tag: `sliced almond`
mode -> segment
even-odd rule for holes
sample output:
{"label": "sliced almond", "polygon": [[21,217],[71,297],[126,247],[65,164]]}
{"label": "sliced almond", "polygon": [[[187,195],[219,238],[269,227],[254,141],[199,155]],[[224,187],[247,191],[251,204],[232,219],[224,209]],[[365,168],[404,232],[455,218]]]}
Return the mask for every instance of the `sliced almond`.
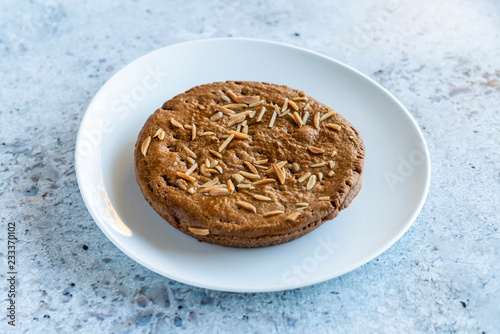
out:
{"label": "sliced almond", "polygon": [[283,117],[287,115],[289,115],[293,117],[291,113],[290,115],[290,110],[286,109],[288,110],[283,111],[282,113],[277,116],[279,117]]}
{"label": "sliced almond", "polygon": [[246,117],[246,114],[240,114],[236,116],[228,121],[227,126],[230,127],[238,123],[240,123],[244,121]]}
{"label": "sliced almond", "polygon": [[215,105],[215,109],[220,112],[226,115],[230,116],[236,113],[232,110],[223,106],[217,105]]}
{"label": "sliced almond", "polygon": [[239,110],[245,108],[247,108],[247,105],[245,104],[239,103],[235,103],[237,104],[230,104],[224,105],[225,108],[233,110]]}
{"label": "sliced almond", "polygon": [[316,182],[316,175],[311,175],[307,184],[306,190],[309,191],[315,186]]}
{"label": "sliced almond", "polygon": [[266,163],[268,160],[269,159],[261,159],[263,160],[258,160],[253,163],[258,164],[260,164],[258,165]]}
{"label": "sliced almond", "polygon": [[294,162],[292,165],[295,172],[301,171],[300,170],[300,165],[298,163]]}
{"label": "sliced almond", "polygon": [[313,123],[315,128],[319,130],[320,114],[320,112],[317,112],[314,117]]}
{"label": "sliced almond", "polygon": [[195,159],[197,158],[197,155],[191,150],[186,146],[184,146],[184,149],[189,156]]}
{"label": "sliced almond", "polygon": [[328,112],[322,116],[321,117],[319,121],[320,121],[320,122],[325,120],[336,114],[337,113],[333,110],[332,110]]}
{"label": "sliced almond", "polygon": [[280,210],[276,210],[274,211],[270,211],[263,214],[264,217],[268,217],[282,214],[285,212]]}
{"label": "sliced almond", "polygon": [[304,108],[304,111],[306,111],[310,109],[311,107],[309,103],[308,102]]}
{"label": "sliced almond", "polygon": [[289,221],[294,221],[299,217],[301,213],[299,212],[294,212],[289,215],[288,215],[286,219]]}
{"label": "sliced almond", "polygon": [[300,128],[303,124],[302,123],[302,120],[297,112],[295,111],[292,115],[292,116],[294,120]]}
{"label": "sliced almond", "polygon": [[231,90],[227,90],[226,93],[231,99],[232,100],[237,103],[240,103],[241,102],[236,94],[234,94]]}
{"label": "sliced almond", "polygon": [[318,200],[323,201],[328,201],[330,200],[330,196],[322,196],[324,197],[319,197]]}
{"label": "sliced almond", "polygon": [[291,108],[292,109],[296,111],[300,108],[298,106],[295,102],[291,101],[288,101],[288,104]]}
{"label": "sliced almond", "polygon": [[246,110],[246,111],[232,115],[229,118],[231,119],[240,115],[243,115],[248,116],[251,112],[251,110]]}
{"label": "sliced almond", "polygon": [[310,172],[307,172],[299,178],[298,181],[300,183],[304,182],[311,174]]}
{"label": "sliced almond", "polygon": [[235,134],[231,134],[223,143],[219,148],[219,150],[218,148],[219,153],[223,151],[229,144],[235,136],[233,135]]}
{"label": "sliced almond", "polygon": [[318,180],[321,181],[323,180],[323,174],[324,173],[318,172],[317,176],[318,174]]}
{"label": "sliced almond", "polygon": [[190,175],[191,173],[195,171],[198,166],[199,165],[195,162],[185,173],[186,175]]}
{"label": "sliced almond", "polygon": [[143,142],[141,146],[141,152],[145,157],[147,152],[147,151],[151,142],[151,136],[148,136]]}
{"label": "sliced almond", "polygon": [[185,129],[192,129],[192,125],[190,124],[185,124],[183,125]]}
{"label": "sliced almond", "polygon": [[162,128],[159,128],[155,133],[152,138],[154,138],[158,136],[159,138],[160,134],[161,132],[162,134],[163,130]]}
{"label": "sliced almond", "polygon": [[220,120],[223,115],[222,112],[221,113],[220,111],[216,113],[210,117],[210,120],[215,122],[219,120]]}
{"label": "sliced almond", "polygon": [[332,170],[335,166],[334,162],[331,160],[329,162],[328,160],[329,166]]}
{"label": "sliced almond", "polygon": [[307,147],[310,152],[316,154],[322,154],[326,152],[323,149],[312,146],[309,146]]}
{"label": "sliced almond", "polygon": [[248,135],[248,125],[244,125],[243,130],[242,128],[242,133],[246,135]]}
{"label": "sliced almond", "polygon": [[218,189],[220,188],[227,189],[227,185],[225,184],[216,184],[218,185],[213,185],[208,187],[202,188],[201,187],[201,191],[205,193],[208,192],[212,191],[214,189]]}
{"label": "sliced almond", "polygon": [[235,173],[237,174],[232,174],[233,179],[234,179],[239,183],[243,181],[244,179],[244,177],[240,174],[239,174]]}
{"label": "sliced almond", "polygon": [[176,182],[176,183],[179,187],[180,188],[183,190],[187,190],[187,183],[182,179],[178,179]]}
{"label": "sliced almond", "polygon": [[188,191],[190,194],[193,194],[197,191],[193,188],[189,188]]}
{"label": "sliced almond", "polygon": [[246,167],[250,170],[250,172],[254,174],[258,174],[258,172],[256,168],[250,163],[246,161],[244,163]]}
{"label": "sliced almond", "polygon": [[242,188],[242,189],[244,188],[252,190],[250,189],[256,189],[251,185],[253,184],[241,183],[237,185],[238,188]]}
{"label": "sliced almond", "polygon": [[241,139],[245,139],[249,138],[249,135],[244,133],[238,132],[233,130],[229,130],[231,131],[228,131],[228,133],[234,135],[235,138]]}
{"label": "sliced almond", "polygon": [[230,192],[234,192],[235,190],[234,184],[233,184],[231,180],[228,180],[227,183],[227,188]]}
{"label": "sliced almond", "polygon": [[301,102],[308,101],[308,98],[306,97],[296,97],[292,99],[294,100],[293,101]]}
{"label": "sliced almond", "polygon": [[172,126],[182,129],[184,129],[184,126],[173,118],[171,118],[170,121],[172,125]]}
{"label": "sliced almond", "polygon": [[276,105],[278,104],[274,105],[275,112],[279,115],[281,112],[281,111],[278,105]]}
{"label": "sliced almond", "polygon": [[251,108],[256,107],[263,104],[265,102],[262,100],[258,101],[257,101],[249,104],[248,107]]}
{"label": "sliced almond", "polygon": [[264,107],[262,107],[261,111],[260,111],[258,116],[256,120],[258,122],[260,122],[262,120],[263,116],[266,111],[266,108]]}
{"label": "sliced almond", "polygon": [[268,126],[271,127],[273,127],[276,119],[277,115],[276,111],[274,111],[269,124]]}
{"label": "sliced almond", "polygon": [[215,188],[210,191],[210,196],[215,196],[213,197],[220,196],[228,196],[232,194],[232,192],[225,188]]}
{"label": "sliced almond", "polygon": [[206,167],[205,163],[202,163],[200,167],[200,172],[203,176],[208,177],[210,178],[211,176],[210,172],[207,171],[207,165]]}
{"label": "sliced almond", "polygon": [[209,230],[205,228],[188,227],[188,230],[192,233],[196,235],[205,236],[205,235],[209,235]]}
{"label": "sliced almond", "polygon": [[192,124],[192,130],[191,128],[192,132],[192,140],[195,140],[196,136],[196,129],[197,131],[196,126],[195,124]]}
{"label": "sliced almond", "polygon": [[236,201],[236,203],[237,205],[246,209],[254,213],[256,213],[256,207],[249,203],[242,201]]}
{"label": "sliced almond", "polygon": [[283,185],[285,181],[285,175],[282,171],[278,164],[274,164],[272,165],[277,176],[281,184]]}
{"label": "sliced almond", "polygon": [[330,171],[328,174],[329,177],[331,177],[335,174],[334,171]]}
{"label": "sliced almond", "polygon": [[256,110],[252,110],[249,114],[249,116],[248,114],[249,118],[253,119],[254,118],[256,114]]}
{"label": "sliced almond", "polygon": [[260,179],[260,175],[252,173],[244,172],[246,171],[241,171],[238,173],[245,177],[249,179]]}
{"label": "sliced almond", "polygon": [[192,158],[188,156],[188,157],[185,158],[192,164],[196,163],[194,162],[196,161]]}
{"label": "sliced almond", "polygon": [[219,162],[218,161],[214,159],[210,164],[210,168],[213,168],[218,165]]}
{"label": "sliced almond", "polygon": [[288,98],[285,98],[285,100],[281,109],[283,111],[285,111],[288,107]]}
{"label": "sliced almond", "polygon": [[269,168],[269,167],[261,165],[255,164],[253,165],[257,168],[268,170]]}
{"label": "sliced almond", "polygon": [[191,182],[195,182],[196,180],[197,179],[191,176],[181,172],[176,172],[177,176],[181,177],[181,178]]}
{"label": "sliced almond", "polygon": [[218,158],[222,158],[222,155],[218,152],[214,150],[209,150],[210,153]]}
{"label": "sliced almond", "polygon": [[224,173],[223,172],[222,167],[218,165],[215,165],[214,167],[219,173],[220,174]]}
{"label": "sliced almond", "polygon": [[308,207],[309,205],[309,203],[303,202],[300,202],[296,203],[296,206],[301,207]]}
{"label": "sliced almond", "polygon": [[309,112],[306,111],[303,116],[302,119],[302,124],[305,125],[306,125],[308,119],[310,115]]}
{"label": "sliced almond", "polygon": [[327,126],[326,127],[333,129],[337,131],[340,131],[341,130],[341,126],[336,124],[329,123],[325,125]]}
{"label": "sliced almond", "polygon": [[239,101],[243,102],[241,103],[249,104],[249,105],[253,103],[257,102],[261,99],[260,98],[259,96],[238,96]]}
{"label": "sliced almond", "polygon": [[253,197],[258,200],[263,201],[270,201],[273,200],[269,197],[257,194],[254,194]]}
{"label": "sliced almond", "polygon": [[322,162],[315,164],[314,164],[309,167],[314,168],[322,167],[326,166],[326,162],[322,161],[324,162]]}
{"label": "sliced almond", "polygon": [[256,185],[262,185],[276,182],[278,182],[274,179],[267,178],[269,179],[265,179],[257,181],[252,184]]}
{"label": "sliced almond", "polygon": [[219,180],[216,176],[215,178],[201,185],[200,187],[204,188],[209,187],[215,185],[219,182]]}
{"label": "sliced almond", "polygon": [[227,102],[231,102],[230,98],[227,96],[223,94],[220,96],[223,101]]}

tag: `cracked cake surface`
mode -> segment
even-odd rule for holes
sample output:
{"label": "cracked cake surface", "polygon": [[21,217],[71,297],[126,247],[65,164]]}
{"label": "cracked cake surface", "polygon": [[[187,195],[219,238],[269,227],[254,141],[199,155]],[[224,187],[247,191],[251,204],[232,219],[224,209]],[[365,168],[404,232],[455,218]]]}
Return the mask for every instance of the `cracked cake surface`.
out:
{"label": "cracked cake surface", "polygon": [[331,108],[310,97],[304,92],[280,85],[259,82],[229,81],[197,86],[169,100],[148,119],[139,134],[134,153],[136,179],[145,198],[155,211],[174,227],[199,240],[225,246],[249,248],[274,245],[293,240],[311,231],[326,221],[335,218],[341,210],[347,207],[360,190],[364,158],[364,144],[357,130],[345,119]]}

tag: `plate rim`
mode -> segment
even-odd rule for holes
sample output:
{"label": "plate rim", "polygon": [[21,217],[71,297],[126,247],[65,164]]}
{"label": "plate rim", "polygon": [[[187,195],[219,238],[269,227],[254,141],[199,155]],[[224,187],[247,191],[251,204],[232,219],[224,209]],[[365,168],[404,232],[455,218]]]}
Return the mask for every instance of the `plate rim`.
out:
{"label": "plate rim", "polygon": [[[253,293],[283,291],[296,289],[321,283],[344,275],[366,264],[382,254],[395,244],[409,229],[415,221],[427,199],[429,193],[431,177],[431,159],[427,143],[423,134],[417,123],[411,114],[397,98],[381,85],[365,74],[347,64],[328,56],[312,50],[286,43],[256,38],[238,37],[222,37],[218,38],[197,39],[168,45],[148,52],[128,63],[110,77],[93,96],[86,109],[80,123],[75,143],[75,170],[79,191],[87,209],[96,224],[111,242],[126,255],[139,264],[157,274],[182,283],[197,287],[219,291],[245,293]],[[98,97],[116,76],[125,71],[135,63],[155,53],[164,51],[169,48],[192,44],[218,42],[222,41],[231,42],[249,42],[280,46],[293,49],[320,57],[347,69],[360,76],[382,91],[398,105],[416,132],[422,144],[421,148],[425,157],[425,187],[418,203],[404,226],[394,236],[375,252],[373,252],[333,275],[317,275],[302,281],[298,284],[289,284],[283,283],[279,286],[269,286],[261,285],[257,288],[249,287],[244,289],[218,286],[184,278],[171,273],[167,274],[159,268],[155,268],[145,263],[132,252],[125,247],[108,231],[109,227],[102,223],[93,206],[89,202],[87,195],[82,189],[80,161],[82,157],[77,153],[79,144],[83,139],[83,125],[86,121],[89,109]]]}

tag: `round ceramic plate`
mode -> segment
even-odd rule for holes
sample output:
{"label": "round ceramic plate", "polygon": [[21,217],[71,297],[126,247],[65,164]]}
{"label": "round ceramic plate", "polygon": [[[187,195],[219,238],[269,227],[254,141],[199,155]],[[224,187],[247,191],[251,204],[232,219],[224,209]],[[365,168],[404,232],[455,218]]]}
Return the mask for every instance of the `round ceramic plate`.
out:
{"label": "round ceramic plate", "polygon": [[[195,41],[166,47],[147,54],[128,65],[112,77],[99,91],[89,106],[82,121],[76,144],[76,171],[81,194],[94,220],[109,239],[126,254],[142,265],[166,277],[195,286],[218,290],[242,292],[258,292],[291,289],[324,281],[346,273],[368,262],[383,252],[400,238],[416,218],[426,198],[430,180],[430,158],[424,139],[417,125],[405,108],[382,87],[361,73],[328,57],[292,46],[259,40],[230,38]],[[358,129],[365,142],[366,154],[362,189],[351,205],[338,216],[302,238],[282,245],[257,249],[235,249],[199,242],[175,229],[157,215],[144,199],[135,180],[133,158],[135,140],[146,119],[166,101],[196,85],[228,80],[257,81],[286,85],[301,90],[340,113]]]}

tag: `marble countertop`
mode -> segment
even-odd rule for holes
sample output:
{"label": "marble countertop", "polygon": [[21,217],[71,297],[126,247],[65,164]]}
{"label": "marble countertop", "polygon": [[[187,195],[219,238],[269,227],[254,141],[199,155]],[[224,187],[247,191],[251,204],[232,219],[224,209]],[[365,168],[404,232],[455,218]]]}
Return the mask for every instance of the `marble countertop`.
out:
{"label": "marble countertop", "polygon": [[[8,223],[17,222],[17,333],[64,333],[69,332],[100,333],[193,332],[309,333],[500,333],[500,180],[499,176],[500,20],[500,2],[493,0],[438,2],[429,0],[335,1],[278,1],[260,2],[229,0],[165,1],[2,1],[0,5],[0,201],[2,280],[0,332],[15,332],[7,323],[8,292],[7,253]],[[236,36],[262,38],[304,47],[338,59],[362,71],[388,89],[408,108],[426,137],[432,160],[432,182],[427,202],[411,229],[390,249],[371,262],[339,278],[305,288],[281,292],[250,294],[217,292],[184,285],[151,272],[123,254],[104,235],[91,218],[79,194],[74,168],[74,147],[79,123],[92,97],[109,78],[127,63],[150,51],[174,43],[203,38]]]}

